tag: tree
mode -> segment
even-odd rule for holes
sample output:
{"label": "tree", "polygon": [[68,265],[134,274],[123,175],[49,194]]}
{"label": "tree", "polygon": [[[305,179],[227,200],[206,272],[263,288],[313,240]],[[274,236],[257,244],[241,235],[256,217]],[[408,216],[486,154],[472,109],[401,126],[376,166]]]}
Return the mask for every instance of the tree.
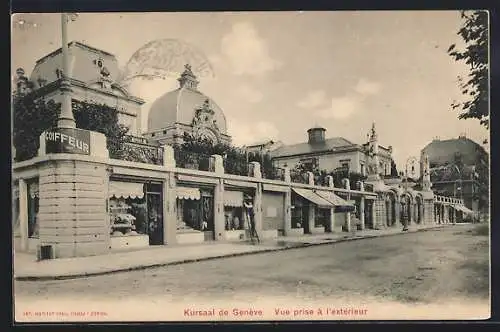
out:
{"label": "tree", "polygon": [[452,44],[447,51],[450,56],[456,61],[464,61],[470,68],[469,74],[465,77],[459,77],[459,87],[466,100],[461,102],[454,101],[452,104],[452,109],[460,111],[459,119],[467,119],[471,118],[478,119],[481,124],[489,128],[489,94],[488,87],[489,83],[488,70],[488,15],[487,11],[476,11],[461,11],[461,17],[463,20],[463,24],[457,34],[465,41],[464,49],[458,49],[456,44]]}
{"label": "tree", "polygon": [[31,159],[37,155],[39,147],[39,138],[43,131],[56,126],[58,115],[60,110],[60,106],[51,100],[47,102],[43,99],[33,99],[30,95],[26,96],[15,95],[13,101],[13,144],[15,148],[15,152],[14,161],[21,161]]}
{"label": "tree", "polygon": [[[48,129],[56,127],[57,123],[57,119],[61,109],[61,104],[56,103],[52,100],[47,101],[30,93],[25,95],[15,94],[13,101],[13,143],[16,150],[15,161],[21,161],[30,159],[36,156],[39,148],[39,138],[42,133]],[[107,138],[107,146],[111,158],[116,158],[121,159],[126,152],[125,145],[127,138],[128,129],[118,123],[118,110],[103,104],[97,104],[75,101],[73,103],[73,111],[77,127],[83,129],[104,133]]]}
{"label": "tree", "polygon": [[393,159],[392,161],[391,159],[391,177],[398,177],[399,174],[397,168],[396,164]]}

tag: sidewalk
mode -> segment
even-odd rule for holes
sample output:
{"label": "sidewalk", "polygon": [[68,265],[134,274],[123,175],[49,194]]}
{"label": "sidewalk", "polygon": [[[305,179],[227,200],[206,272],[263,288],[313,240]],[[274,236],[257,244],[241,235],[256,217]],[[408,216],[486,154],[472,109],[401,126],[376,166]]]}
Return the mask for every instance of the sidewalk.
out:
{"label": "sidewalk", "polygon": [[369,238],[401,234],[440,228],[446,225],[431,225],[416,226],[403,233],[400,227],[377,230],[365,230],[352,233],[331,233],[316,235],[305,235],[297,237],[279,237],[275,240],[267,240],[257,245],[239,242],[231,243],[226,242],[184,246],[161,246],[126,252],[113,252],[107,255],[73,258],[65,258],[41,261],[37,261],[33,254],[21,253],[14,253],[14,277],[18,280],[42,280],[67,279],[125,271],[170,265],[227,257],[245,255],[303,247]]}

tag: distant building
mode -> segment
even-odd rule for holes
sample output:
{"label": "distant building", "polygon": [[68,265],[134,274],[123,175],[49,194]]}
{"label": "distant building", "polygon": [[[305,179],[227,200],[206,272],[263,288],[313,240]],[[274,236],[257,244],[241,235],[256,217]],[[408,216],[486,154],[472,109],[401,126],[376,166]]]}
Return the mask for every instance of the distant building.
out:
{"label": "distant building", "polygon": [[[356,144],[342,137],[325,138],[326,129],[321,127],[313,127],[308,130],[308,142],[290,145],[285,145],[271,152],[272,159],[275,166],[280,167],[287,166],[291,168],[295,167],[299,163],[311,165],[314,168],[327,171],[346,170],[366,175],[367,173],[367,162],[370,151],[372,145],[368,142],[361,144]],[[391,175],[392,147],[385,147],[378,145],[378,150],[377,152],[379,165],[378,169],[381,176],[386,176]],[[369,137],[370,142],[378,140],[377,134],[375,128],[375,124],[373,124]]]}
{"label": "distant building", "polygon": [[[145,103],[142,99],[131,95],[126,88],[117,83],[120,77],[120,71],[117,59],[113,54],[107,52],[82,43],[73,41],[68,44],[70,61],[70,81],[72,89],[72,99],[76,101],[85,101],[103,104],[117,109],[119,113],[119,122],[128,127],[131,135],[138,136],[142,134],[141,121],[141,106]],[[21,67],[16,71],[17,77],[14,82],[16,91],[23,93],[31,93],[41,98],[50,99],[60,103],[61,101],[60,87],[62,80],[62,52],[60,48],[41,58],[37,61],[29,79],[24,75],[24,71]]]}
{"label": "distant building", "polygon": [[442,140],[436,139],[424,147],[423,151],[428,155],[430,164],[430,170],[432,186],[433,191],[438,195],[449,196],[463,199],[465,206],[474,211],[482,210],[488,208],[489,175],[488,154],[481,145],[462,135],[455,139],[450,139]]}
{"label": "distant building", "polygon": [[245,148],[247,152],[252,153],[269,153],[283,146],[283,144],[281,141],[267,140],[265,141],[257,142],[252,144],[246,145]]}

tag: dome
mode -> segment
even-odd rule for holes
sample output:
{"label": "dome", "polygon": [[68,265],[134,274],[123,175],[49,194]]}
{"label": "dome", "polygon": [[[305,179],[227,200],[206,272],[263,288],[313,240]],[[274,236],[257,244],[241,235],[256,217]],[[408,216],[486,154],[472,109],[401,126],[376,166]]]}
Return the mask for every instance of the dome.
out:
{"label": "dome", "polygon": [[[226,119],[222,110],[211,98],[200,92],[197,88],[198,81],[192,72],[189,65],[186,65],[186,69],[179,79],[180,87],[177,89],[166,93],[160,97],[152,104],[148,117],[148,132],[160,131],[173,126],[176,124],[181,124],[191,126],[195,123],[200,110],[207,112],[210,117],[211,124],[217,129],[220,134],[227,134]],[[207,117],[203,116],[203,120],[208,121]]]}

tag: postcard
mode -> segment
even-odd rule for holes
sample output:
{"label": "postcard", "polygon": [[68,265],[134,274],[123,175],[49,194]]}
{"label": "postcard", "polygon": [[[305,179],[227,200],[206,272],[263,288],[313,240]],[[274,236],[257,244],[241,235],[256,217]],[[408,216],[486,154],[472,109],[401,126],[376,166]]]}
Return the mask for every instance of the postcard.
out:
{"label": "postcard", "polygon": [[489,47],[489,13],[485,11],[365,11],[18,13],[12,14],[12,193],[14,322],[163,322],[433,320],[481,320],[490,318]]}

